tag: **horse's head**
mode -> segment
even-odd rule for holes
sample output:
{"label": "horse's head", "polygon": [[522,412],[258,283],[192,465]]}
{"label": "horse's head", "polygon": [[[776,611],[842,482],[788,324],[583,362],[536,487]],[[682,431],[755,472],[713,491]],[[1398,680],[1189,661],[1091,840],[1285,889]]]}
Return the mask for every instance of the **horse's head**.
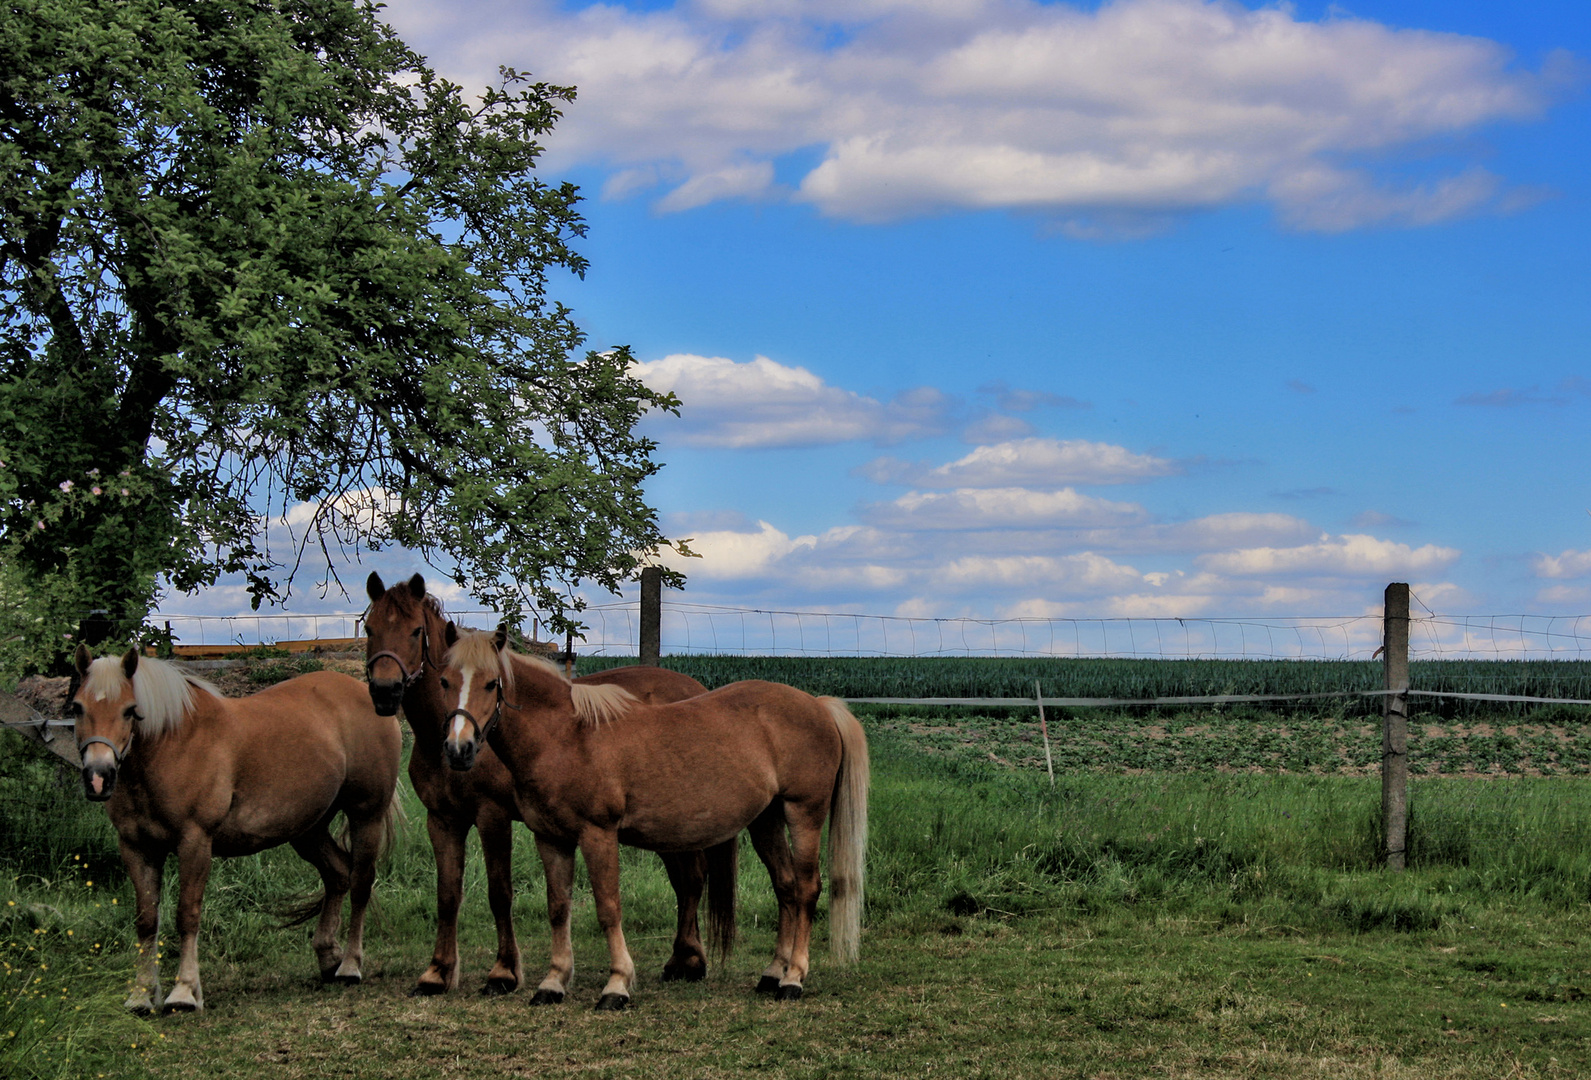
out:
{"label": "horse's head", "polygon": [[407,689],[423,676],[427,663],[435,663],[429,638],[427,608],[439,611],[434,600],[427,597],[424,577],[417,573],[406,582],[387,589],[377,573],[372,572],[367,580],[367,591],[372,603],[365,617],[367,640],[367,677],[372,703],[378,715],[391,716],[397,712]]}
{"label": "horse's head", "polygon": [[120,766],[137,733],[140,719],[133,680],[139,661],[138,651],[131,649],[119,659],[107,656],[93,661],[86,646],[79,645],[74,657],[80,685],[67,709],[74,720],[85,793],[90,800],[103,801],[110,798],[115,786]]}
{"label": "horse's head", "polygon": [[448,648],[440,675],[444,709],[447,713],[444,747],[449,764],[458,771],[473,767],[481,748],[500,719],[506,694],[512,693],[514,670],[507,644],[507,629],[501,625],[496,632],[459,632],[450,621],[445,635]]}

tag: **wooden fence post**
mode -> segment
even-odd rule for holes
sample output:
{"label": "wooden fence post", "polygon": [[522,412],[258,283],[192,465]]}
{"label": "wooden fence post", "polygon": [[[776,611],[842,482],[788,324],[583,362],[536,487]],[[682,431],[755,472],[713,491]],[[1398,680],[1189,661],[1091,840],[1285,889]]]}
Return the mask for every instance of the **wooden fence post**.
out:
{"label": "wooden fence post", "polygon": [[1391,692],[1383,698],[1383,719],[1382,804],[1387,869],[1397,871],[1405,869],[1407,834],[1407,736],[1409,673],[1408,647],[1409,641],[1410,590],[1407,583],[1390,583],[1385,590],[1383,640],[1384,689]]}
{"label": "wooden fence post", "polygon": [[661,569],[657,567],[642,568],[640,579],[640,627],[639,664],[655,666],[660,665],[661,653],[660,637],[662,584]]}

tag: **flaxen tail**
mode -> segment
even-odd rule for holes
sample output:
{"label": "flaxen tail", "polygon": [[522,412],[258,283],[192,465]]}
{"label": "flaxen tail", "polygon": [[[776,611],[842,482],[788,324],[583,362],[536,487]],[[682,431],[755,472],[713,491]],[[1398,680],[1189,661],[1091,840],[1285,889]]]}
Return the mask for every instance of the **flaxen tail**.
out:
{"label": "flaxen tail", "polygon": [[829,833],[831,954],[838,963],[854,962],[859,956],[861,924],[864,898],[870,771],[867,741],[860,724],[841,699],[826,696],[820,699],[833,717],[842,739],[842,756],[830,812]]}
{"label": "flaxen tail", "polygon": [[709,950],[714,953],[720,962],[727,960],[737,938],[737,914],[736,910],[739,840],[737,836],[706,850],[707,925]]}

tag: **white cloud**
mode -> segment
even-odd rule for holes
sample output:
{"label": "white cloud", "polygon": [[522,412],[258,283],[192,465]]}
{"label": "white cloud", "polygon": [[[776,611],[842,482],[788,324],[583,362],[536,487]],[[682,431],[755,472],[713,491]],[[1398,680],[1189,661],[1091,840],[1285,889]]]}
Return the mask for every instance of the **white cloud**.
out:
{"label": "white cloud", "polygon": [[856,220],[883,220],[950,209],[1029,209],[1053,213],[1073,234],[1138,234],[1172,214],[1254,200],[1268,201],[1293,227],[1334,231],[1382,222],[1418,225],[1517,201],[1501,180],[1474,166],[1416,184],[1386,174],[1397,151],[1541,114],[1578,69],[1565,53],[1533,72],[1517,68],[1507,47],[1487,39],[1388,26],[1342,15],[1308,22],[1284,5],[1253,10],[1228,0],[1115,0],[1091,9],[1025,0],[798,2],[791,0],[706,0],[653,12],[599,4],[571,12],[549,0],[466,0],[443,7],[432,0],[393,0],[386,17],[453,79],[480,86],[504,63],[580,89],[549,145],[548,168],[594,162],[624,174],[611,191],[668,183],[658,209],[681,210],[720,198],[764,198],[775,194],[773,161],[794,151],[822,150],[822,160],[801,178],[794,194],[830,215]]}
{"label": "white cloud", "polygon": [[1197,564],[1214,573],[1241,576],[1372,576],[1387,577],[1443,569],[1457,560],[1460,554],[1457,549],[1428,544],[1418,548],[1365,535],[1324,536],[1316,543],[1286,548],[1258,547],[1200,556]]}
{"label": "white cloud", "polygon": [[993,586],[1019,589],[1039,595],[1063,594],[1098,596],[1141,586],[1143,578],[1135,569],[1118,564],[1107,558],[1087,552],[1075,555],[1054,557],[965,557],[952,560],[936,571],[935,578],[940,585],[953,589]]}
{"label": "white cloud", "polygon": [[1073,484],[1120,484],[1180,473],[1178,463],[1105,443],[1032,437],[979,447],[958,460],[935,468],[882,457],[862,467],[861,474],[880,483],[907,483],[921,487],[942,488],[1012,486],[1055,488]]}
{"label": "white cloud", "polygon": [[690,445],[736,449],[830,444],[856,440],[884,443],[939,434],[949,427],[951,400],[939,391],[925,387],[903,392],[887,403],[830,385],[805,368],[783,365],[761,355],[746,364],[720,357],[674,354],[655,361],[636,363],[631,372],[656,391],[676,393],[682,403],[680,418],[657,417],[650,422]]}
{"label": "white cloud", "polygon": [[756,533],[728,530],[705,532],[691,537],[689,546],[700,558],[684,558],[671,551],[662,552],[665,566],[683,571],[691,578],[709,581],[764,577],[775,570],[779,563],[798,551],[814,548],[818,538],[810,535],[792,538],[766,521],[758,521]]}
{"label": "white cloud", "polygon": [[993,488],[989,489],[959,489],[948,492],[909,492],[890,502],[865,506],[861,514],[874,525],[905,529],[954,530],[1023,529],[1118,525],[1147,519],[1147,512],[1137,504],[1116,502],[1083,495],[1070,488],[1055,492],[1038,492],[1020,488]]}
{"label": "white cloud", "polygon": [[1586,576],[1591,573],[1591,550],[1583,551],[1568,549],[1555,556],[1542,554],[1535,557],[1533,564],[1534,571],[1537,577],[1549,579],[1572,579]]}

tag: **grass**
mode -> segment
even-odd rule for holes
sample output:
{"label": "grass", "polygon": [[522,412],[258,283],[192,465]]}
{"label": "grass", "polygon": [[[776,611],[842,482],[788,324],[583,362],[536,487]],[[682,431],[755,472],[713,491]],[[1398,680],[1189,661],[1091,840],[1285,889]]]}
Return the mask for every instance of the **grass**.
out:
{"label": "grass", "polygon": [[[503,1076],[722,1076],[754,1070],[771,1076],[1404,1077],[1579,1076],[1591,1070],[1591,786],[1560,753],[1556,774],[1525,775],[1535,756],[1487,757],[1491,780],[1475,780],[1477,751],[1462,770],[1430,769],[1412,782],[1410,871],[1396,876],[1377,869],[1379,782],[1351,764],[1360,724],[1352,718],[1230,711],[1180,715],[1079,713],[1050,717],[1060,776],[1049,787],[1031,714],[861,709],[875,756],[867,920],[861,964],[841,970],[819,952],[804,1001],[779,1005],[750,992],[770,949],[775,903],[760,864],[743,853],[741,948],[701,986],[659,984],[673,926],[672,896],[656,857],[628,850],[623,863],[626,933],[642,973],[634,1010],[614,1017],[592,1013],[606,959],[586,891],[576,903],[577,990],[564,1007],[531,1010],[525,994],[494,1000],[475,995],[495,948],[478,854],[470,858],[463,924],[464,990],[439,1001],[405,996],[430,955],[434,881],[421,811],[410,796],[406,840],[383,875],[367,938],[367,984],[348,990],[317,984],[307,928],[281,929],[275,912],[289,896],[314,886],[313,872],[286,849],[215,864],[200,947],[208,1011],[201,1017],[135,1021],[119,1009],[131,967],[131,899],[102,810],[84,803],[76,781],[8,735],[0,751],[0,936],[0,1074],[8,1076]],[[546,961],[545,911],[533,847],[522,829],[516,842],[517,924],[532,981]],[[1577,719],[1563,717],[1560,742],[1580,745]]]}

